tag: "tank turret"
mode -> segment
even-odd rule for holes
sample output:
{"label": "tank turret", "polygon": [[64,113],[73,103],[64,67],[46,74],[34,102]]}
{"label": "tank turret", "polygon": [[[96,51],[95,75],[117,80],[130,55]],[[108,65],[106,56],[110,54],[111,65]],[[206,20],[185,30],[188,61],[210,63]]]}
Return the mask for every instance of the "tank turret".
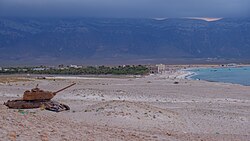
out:
{"label": "tank turret", "polygon": [[42,90],[38,88],[38,84],[37,87],[30,90],[25,91],[23,97],[23,99],[21,100],[27,101],[42,100],[50,100],[58,93],[70,87],[71,87],[77,83],[74,83],[70,85],[59,90],[55,92],[47,91]]}

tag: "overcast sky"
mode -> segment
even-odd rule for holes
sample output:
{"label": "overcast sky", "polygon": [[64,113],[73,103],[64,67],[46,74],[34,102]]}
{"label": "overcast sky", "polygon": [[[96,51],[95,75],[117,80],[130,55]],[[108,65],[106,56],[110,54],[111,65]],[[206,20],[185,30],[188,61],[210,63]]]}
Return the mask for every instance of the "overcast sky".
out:
{"label": "overcast sky", "polygon": [[38,17],[42,16],[46,17],[48,16],[52,17],[56,16],[65,17],[128,17],[154,18],[167,17],[239,17],[243,17],[250,16],[250,0],[0,0],[0,16],[27,16]]}

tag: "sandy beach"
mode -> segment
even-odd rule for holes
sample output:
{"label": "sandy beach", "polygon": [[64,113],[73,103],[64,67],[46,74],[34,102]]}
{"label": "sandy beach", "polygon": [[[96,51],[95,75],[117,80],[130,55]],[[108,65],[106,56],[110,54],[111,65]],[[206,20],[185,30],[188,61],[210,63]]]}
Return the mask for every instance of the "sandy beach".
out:
{"label": "sandy beach", "polygon": [[[14,140],[21,141],[27,140],[50,141],[63,140],[67,141],[86,140],[111,140],[115,141],[124,140],[137,140],[184,141],[215,141],[219,140],[228,141],[250,141],[250,87],[233,84],[199,81],[183,79],[184,73],[178,72],[166,72],[168,73],[138,77],[123,77],[119,78],[111,77],[66,77],[62,76],[58,77],[50,77],[50,79],[37,79],[31,76],[27,77],[22,77],[13,81],[7,80],[5,76],[0,76],[0,108],[0,141]],[[55,91],[74,82],[78,84],[56,95],[53,100],[69,105],[72,110],[57,113],[40,109],[22,110],[9,109],[2,104],[8,100],[21,98],[24,91],[33,88],[38,84],[41,89]]]}

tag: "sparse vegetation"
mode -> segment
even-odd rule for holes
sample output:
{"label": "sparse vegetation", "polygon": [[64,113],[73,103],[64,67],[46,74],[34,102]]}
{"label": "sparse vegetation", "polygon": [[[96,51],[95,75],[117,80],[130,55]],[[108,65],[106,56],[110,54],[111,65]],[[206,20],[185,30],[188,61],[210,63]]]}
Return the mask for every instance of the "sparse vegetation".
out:
{"label": "sparse vegetation", "polygon": [[13,68],[5,68],[1,70],[0,69],[0,74],[60,74],[79,75],[106,75],[110,74],[115,75],[141,75],[149,73],[149,69],[145,66],[141,65],[134,66],[136,65],[125,65],[127,66],[110,67],[106,66],[101,66],[95,67],[91,66],[78,68],[65,67],[63,68],[49,68],[42,66],[38,68],[39,67],[25,67],[19,68],[21,67]]}

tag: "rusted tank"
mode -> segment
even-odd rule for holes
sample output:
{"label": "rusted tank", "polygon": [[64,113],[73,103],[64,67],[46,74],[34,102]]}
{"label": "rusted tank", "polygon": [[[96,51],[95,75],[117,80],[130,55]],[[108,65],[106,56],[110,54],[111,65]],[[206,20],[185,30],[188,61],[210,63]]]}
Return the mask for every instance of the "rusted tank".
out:
{"label": "rusted tank", "polygon": [[38,84],[36,88],[29,90],[25,91],[22,99],[14,100],[10,100],[3,104],[6,106],[12,109],[30,109],[43,107],[47,110],[58,112],[68,110],[70,110],[69,106],[60,103],[55,101],[51,101],[52,98],[58,93],[76,84],[77,83],[74,83],[70,85],[59,90],[55,92],[45,91],[38,88]]}
{"label": "rusted tank", "polygon": [[22,101],[23,100],[25,101],[40,100],[50,100],[58,93],[70,87],[71,87],[77,83],[74,83],[70,85],[55,92],[45,91],[38,88],[38,85],[36,88],[29,90],[25,91],[23,97]]}
{"label": "rusted tank", "polygon": [[67,105],[54,101],[51,100],[47,101],[40,100],[32,101],[16,100],[10,100],[3,104],[6,106],[10,108],[11,109],[27,109],[44,108],[46,110],[57,112],[66,111],[66,110],[70,110],[70,107]]}

